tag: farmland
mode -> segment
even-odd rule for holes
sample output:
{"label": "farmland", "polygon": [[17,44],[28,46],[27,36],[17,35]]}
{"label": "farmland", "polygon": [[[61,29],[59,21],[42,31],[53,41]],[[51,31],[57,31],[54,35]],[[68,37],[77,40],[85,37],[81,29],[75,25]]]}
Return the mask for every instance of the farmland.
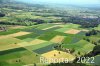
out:
{"label": "farmland", "polygon": [[[35,63],[39,63],[39,57],[43,56],[46,57],[46,55],[49,57],[47,54],[51,53],[51,55],[53,55],[52,52],[54,53],[57,52],[59,53],[59,50],[54,52],[52,51],[57,50],[55,47],[56,46],[62,44],[60,45],[64,48],[62,49],[66,49],[66,48],[71,50],[72,49],[76,50],[72,53],[65,52],[61,51],[61,55],[60,53],[61,56],[55,56],[55,58],[60,58],[63,56],[62,55],[66,55],[64,56],[62,57],[66,58],[68,57],[67,55],[75,57],[74,58],[78,56],[78,57],[86,54],[92,51],[95,46],[96,45],[91,44],[91,43],[84,40],[83,39],[85,36],[86,31],[81,31],[82,28],[76,27],[78,28],[69,27],[69,28],[67,27],[66,31],[73,30],[71,29],[80,31],[79,33],[75,34],[69,33],[65,33],[65,31],[62,31],[64,29],[65,30],[65,27],[69,25],[67,23],[66,25],[60,24],[64,27],[61,27],[57,29],[52,29],[55,28],[55,27],[50,28],[46,30],[42,30],[52,26],[60,26],[57,24],[47,24],[48,26],[46,26],[45,26],[46,24],[42,24],[40,25],[44,28],[34,28],[34,26],[28,27],[27,29],[25,28],[21,30],[23,31],[18,31],[15,33],[13,33],[13,32],[9,34],[9,33],[5,35],[2,35],[2,31],[0,35],[3,38],[0,38],[0,54],[1,52],[0,58],[4,60],[0,60],[1,62],[4,61],[9,64],[18,64],[19,66],[25,64],[23,65],[28,64],[30,64],[34,62]],[[96,37],[95,38],[91,36],[91,38],[90,36],[91,41],[96,38],[97,38],[98,41],[100,39]],[[29,59],[31,58],[34,59],[29,61],[26,59]],[[76,24],[72,24],[70,25],[74,25]],[[18,28],[14,30],[20,29]],[[38,24],[37,26],[39,26]],[[60,30],[61,29],[61,32]],[[68,29],[70,30],[67,30]],[[10,30],[9,31],[10,33]],[[48,32],[49,31],[51,32]]]}
{"label": "farmland", "polygon": [[[97,9],[97,10],[89,8],[73,7],[75,6],[69,7],[63,6],[59,7],[59,5],[51,6],[50,4],[46,5],[40,4],[33,4],[18,2],[14,1],[8,2],[8,0],[0,0],[0,66],[61,66],[63,65],[62,63],[66,61],[64,60],[54,63],[53,62],[49,60],[50,61],[49,65],[48,63],[45,64],[40,62],[40,58],[43,57],[47,59],[50,58],[59,59],[63,58],[67,58],[69,66],[71,66],[70,63],[71,61],[72,65],[73,66],[93,66],[93,64],[88,63],[79,63],[82,64],[84,65],[76,65],[73,63],[77,63],[78,56],[79,57],[92,57],[97,58],[94,60],[96,65],[100,64],[99,60],[100,56],[100,10]],[[60,63],[58,64],[56,65],[56,63]]]}

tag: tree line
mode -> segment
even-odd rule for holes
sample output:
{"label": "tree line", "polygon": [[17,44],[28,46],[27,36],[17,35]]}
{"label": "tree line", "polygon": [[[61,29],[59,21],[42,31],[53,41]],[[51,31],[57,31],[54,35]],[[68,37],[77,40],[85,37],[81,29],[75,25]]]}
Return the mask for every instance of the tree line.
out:
{"label": "tree line", "polygon": [[72,23],[81,25],[82,28],[86,28],[93,27],[91,28],[97,27],[100,23],[100,18],[87,18],[75,17],[67,16],[69,17],[63,17],[61,20],[65,23]]}

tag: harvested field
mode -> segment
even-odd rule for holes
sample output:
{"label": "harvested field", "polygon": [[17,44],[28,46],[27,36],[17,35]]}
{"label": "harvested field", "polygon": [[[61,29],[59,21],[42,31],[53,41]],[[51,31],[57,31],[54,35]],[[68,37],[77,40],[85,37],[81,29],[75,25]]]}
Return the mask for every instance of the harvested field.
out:
{"label": "harvested field", "polygon": [[29,32],[19,32],[17,33],[16,33],[8,35],[10,37],[15,37],[24,35],[29,34],[31,33]]}
{"label": "harvested field", "polygon": [[57,27],[62,27],[60,25],[56,25],[54,26],[43,29],[41,30],[46,30]]}
{"label": "harvested field", "polygon": [[[12,44],[5,45],[3,46],[2,45],[0,46],[0,50],[4,51],[3,50],[14,49],[14,48],[19,48],[19,47],[26,47],[26,46],[37,45],[37,44],[40,44],[46,42],[47,41],[36,39],[30,42],[21,42],[21,43],[17,43],[16,42]],[[16,44],[15,43],[16,43]]]}
{"label": "harvested field", "polygon": [[[56,50],[54,50],[49,52],[48,52],[41,55],[42,56],[46,58],[47,59],[51,58],[55,59],[58,58],[56,59],[67,58],[69,62],[70,61],[71,61],[75,59],[76,58],[72,55],[68,53]],[[49,62],[53,62],[51,61],[49,60]]]}
{"label": "harvested field", "polygon": [[80,30],[72,29],[64,32],[65,33],[72,34],[76,34],[80,32]]}
{"label": "harvested field", "polygon": [[6,37],[4,38],[0,38],[0,49],[1,47],[1,46],[5,46],[11,44],[13,44],[23,42],[21,40],[16,38],[10,37]]}
{"label": "harvested field", "polygon": [[62,27],[55,27],[50,29],[44,30],[47,31],[50,32],[48,31],[53,31],[61,28]]}
{"label": "harvested field", "polygon": [[2,35],[1,37],[0,35],[0,39],[4,39],[10,37],[7,35]]}
{"label": "harvested field", "polygon": [[0,51],[9,50],[10,49],[19,48],[19,45],[14,44],[10,44],[10,45],[1,46],[0,49]]}
{"label": "harvested field", "polygon": [[29,43],[34,45],[46,42],[45,40],[36,39],[32,41]]}
{"label": "harvested field", "polygon": [[[34,45],[40,44],[45,42],[47,41],[36,39],[30,42],[23,42],[15,38],[9,38],[4,40],[7,40],[5,41],[2,40],[2,42],[0,42],[1,47],[0,45],[0,50],[6,50],[16,48],[29,46]],[[1,40],[1,39],[0,38],[0,40]]]}
{"label": "harvested field", "polygon": [[40,44],[46,42],[46,41],[38,39],[36,39],[30,42],[24,42],[17,44],[21,47],[24,47],[34,45]]}
{"label": "harvested field", "polygon": [[59,43],[62,42],[65,37],[66,36],[58,36],[60,35],[56,36],[52,39],[50,41],[55,43]]}
{"label": "harvested field", "polygon": [[26,32],[20,31],[22,32],[12,33],[14,34],[4,35],[0,36],[1,40],[3,38],[12,37],[16,37],[25,35],[30,34],[30,32]]}
{"label": "harvested field", "polygon": [[29,42],[22,42],[16,45],[19,45],[21,47],[29,46],[33,45],[28,43]]}
{"label": "harvested field", "polygon": [[17,44],[21,42],[22,42],[22,41],[16,38],[10,37],[6,37],[1,39],[0,40],[0,51],[11,49],[18,48],[21,46],[17,45]]}
{"label": "harvested field", "polygon": [[54,26],[54,24],[41,24],[39,25],[38,25],[36,29],[43,29],[48,28]]}

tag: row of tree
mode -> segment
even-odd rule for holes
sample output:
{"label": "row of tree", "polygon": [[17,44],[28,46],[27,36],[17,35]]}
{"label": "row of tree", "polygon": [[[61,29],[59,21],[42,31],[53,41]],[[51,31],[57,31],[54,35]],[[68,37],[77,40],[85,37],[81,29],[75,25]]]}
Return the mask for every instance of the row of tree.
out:
{"label": "row of tree", "polygon": [[75,17],[67,16],[69,17],[63,17],[61,20],[65,23],[69,23],[80,24],[82,26],[80,27],[86,28],[93,27],[97,27],[100,23],[100,18],[87,18]]}
{"label": "row of tree", "polygon": [[100,31],[98,30],[94,30],[94,29],[90,31],[85,34],[87,36],[96,35],[100,33]]}
{"label": "row of tree", "polygon": [[95,36],[96,36],[100,34],[100,31],[98,30],[94,30],[94,29],[90,31],[85,34],[86,36],[87,37],[83,38],[85,40],[89,42],[90,42],[95,45],[99,45],[100,43],[100,39],[98,40],[92,40],[88,37]]}
{"label": "row of tree", "polygon": [[5,15],[6,14],[0,13],[0,17],[4,17]]}

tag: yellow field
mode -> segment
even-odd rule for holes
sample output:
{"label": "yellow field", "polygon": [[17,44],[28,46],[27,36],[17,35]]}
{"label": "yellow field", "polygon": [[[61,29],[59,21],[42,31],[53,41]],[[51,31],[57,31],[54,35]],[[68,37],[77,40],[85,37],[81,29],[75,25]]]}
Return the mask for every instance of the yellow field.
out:
{"label": "yellow field", "polygon": [[29,34],[31,33],[29,32],[21,32],[23,31],[16,33],[8,35],[10,37],[15,37],[24,35]]}
{"label": "yellow field", "polygon": [[19,45],[21,47],[29,46],[33,44],[29,44],[28,42],[23,42],[16,44]]}
{"label": "yellow field", "polygon": [[65,33],[72,34],[76,34],[80,32],[80,30],[72,29],[64,32]]}
{"label": "yellow field", "polygon": [[[49,52],[48,52],[41,55],[42,56],[47,59],[52,58],[52,59],[56,59],[57,57],[57,59],[66,58],[69,60],[67,61],[71,61],[75,59],[76,58],[72,55],[68,53],[56,50],[54,50]],[[51,61],[50,60],[50,62],[51,62]]]}
{"label": "yellow field", "polygon": [[57,27],[57,25],[54,26],[42,29],[43,30],[51,29],[52,28]]}
{"label": "yellow field", "polygon": [[8,45],[4,45],[6,46],[1,45],[0,47],[0,51],[2,51],[10,49],[19,48],[20,46],[16,44],[10,44]]}
{"label": "yellow field", "polygon": [[36,39],[30,42],[22,42],[18,44],[20,47],[24,47],[34,45],[40,44],[46,42],[46,41],[38,39]]}
{"label": "yellow field", "polygon": [[11,44],[23,42],[21,40],[16,38],[10,37],[6,37],[4,38],[0,38],[0,47],[3,46]]}
{"label": "yellow field", "polygon": [[[11,49],[22,47],[24,47],[34,45],[40,44],[46,42],[46,41],[38,39],[36,39],[30,42],[23,42],[20,40],[15,38],[9,37],[10,38],[6,37],[2,39],[0,39],[1,40],[0,43],[0,51]],[[4,41],[3,42],[3,40],[4,40]]]}
{"label": "yellow field", "polygon": [[22,36],[23,35],[30,34],[30,32],[21,32],[23,31],[17,33],[6,35],[4,35],[0,36],[0,39],[4,38],[13,37]]}
{"label": "yellow field", "polygon": [[46,42],[45,40],[36,39],[30,42],[29,43],[34,45]]}
{"label": "yellow field", "polygon": [[21,42],[23,42],[21,40],[16,38],[10,37],[2,37],[4,38],[0,38],[0,51],[5,50],[16,48],[20,47],[18,46],[20,45],[16,45]]}
{"label": "yellow field", "polygon": [[0,35],[0,39],[6,38],[10,36],[7,35],[2,35],[1,37]]}
{"label": "yellow field", "polygon": [[58,25],[60,24],[50,27],[42,29],[43,30],[52,29],[50,28],[59,27],[64,27],[64,25]]}
{"label": "yellow field", "polygon": [[65,36],[58,36],[60,35],[56,36],[52,39],[50,41],[55,43],[59,43],[63,41],[64,37]]}

